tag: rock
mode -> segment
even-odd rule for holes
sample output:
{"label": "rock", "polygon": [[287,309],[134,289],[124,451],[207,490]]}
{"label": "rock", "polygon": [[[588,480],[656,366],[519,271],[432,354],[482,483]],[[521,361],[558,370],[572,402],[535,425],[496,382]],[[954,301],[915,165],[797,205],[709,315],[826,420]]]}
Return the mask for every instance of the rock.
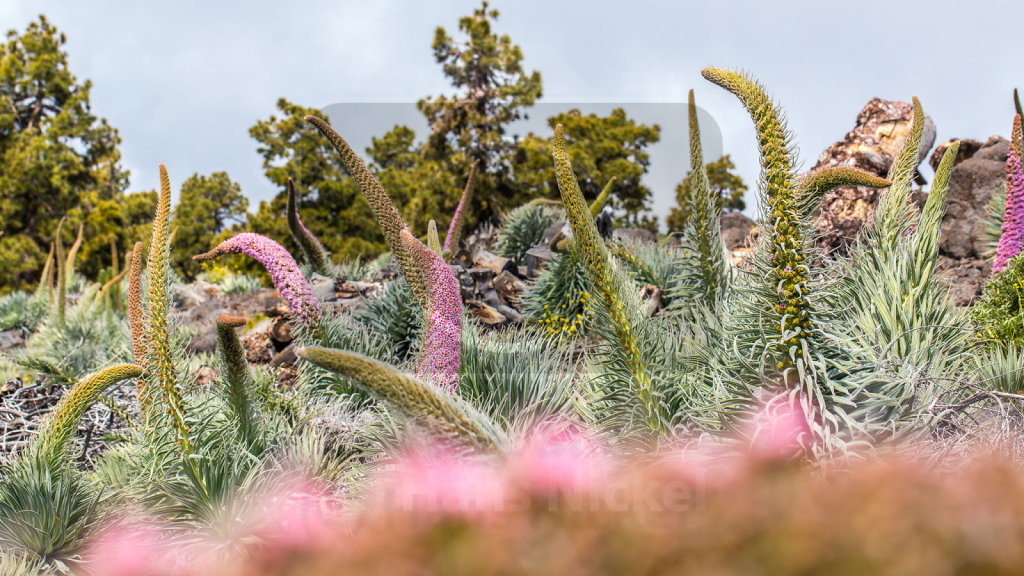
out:
{"label": "rock", "polygon": [[256,363],[263,364],[271,362],[275,354],[275,352],[269,336],[266,332],[250,332],[240,339],[245,355],[246,360],[251,363]]}
{"label": "rock", "polygon": [[729,211],[722,214],[720,218],[720,224],[723,241],[727,250],[733,250],[742,246],[748,245],[746,241],[751,232],[755,227],[755,222],[751,219],[739,211]]}
{"label": "rock", "polygon": [[294,363],[282,365],[277,371],[275,375],[275,379],[278,386],[282,388],[288,388],[294,385],[298,379],[298,368]]}
{"label": "rock", "polygon": [[950,287],[950,295],[957,306],[967,306],[980,297],[991,271],[991,262],[984,258],[964,259],[957,259],[940,255],[937,268],[940,272],[942,277]]}
{"label": "rock", "polygon": [[572,238],[572,230],[567,220],[560,220],[551,224],[544,234],[538,246],[550,246],[556,237],[563,237]]}
{"label": "rock", "polygon": [[647,284],[642,288],[641,295],[641,299],[646,301],[647,305],[647,312],[649,316],[653,316],[658,312],[662,298],[662,289],[658,286]]}
{"label": "rock", "polygon": [[630,242],[643,243],[652,243],[657,241],[655,233],[647,229],[639,228],[618,228],[613,231],[612,236],[613,239],[625,240]]}
{"label": "rock", "polygon": [[526,290],[526,285],[523,281],[506,271],[500,274],[492,280],[491,284],[495,291],[502,300],[506,302],[513,302],[517,301],[519,295]]}
{"label": "rock", "polygon": [[20,329],[13,329],[0,332],[0,349],[5,350],[9,350],[13,348],[24,346],[24,340]]}
{"label": "rock", "polygon": [[289,345],[283,349],[276,354],[275,354],[269,364],[273,367],[279,367],[286,364],[294,364],[297,360],[297,356],[293,345]]}
{"label": "rock", "polygon": [[501,272],[508,263],[508,259],[494,254],[486,250],[480,250],[475,253],[473,258],[474,268],[485,268],[490,270],[495,275]]}
{"label": "rock", "polygon": [[[836,166],[853,166],[884,177],[888,171],[911,129],[912,103],[872,98],[857,116],[856,125],[842,140],[835,143],[822,153],[812,170]],[[833,191],[823,199],[818,222],[822,235],[819,243],[824,249],[844,251],[852,239],[856,237],[865,222],[870,218],[877,203],[880,190],[863,187],[843,187]],[[930,117],[926,116],[924,133],[918,155],[918,163],[922,161],[935,142],[935,126]]]}
{"label": "rock", "polygon": [[488,268],[473,268],[467,271],[469,276],[472,279],[475,292],[481,294],[487,291],[490,287],[490,283],[495,275],[494,271]]}
{"label": "rock", "polygon": [[595,223],[599,234],[605,240],[610,239],[613,232],[613,220],[611,214],[607,210],[603,210],[595,219]]}
{"label": "rock", "polygon": [[276,317],[269,327],[268,334],[276,350],[280,351],[286,347],[292,342],[293,338],[291,331],[292,325],[290,319],[283,317]]}
{"label": "rock", "polygon": [[525,255],[526,273],[527,277],[532,277],[538,270],[542,269],[547,262],[552,258],[553,254],[551,250],[546,246],[538,246],[528,250]]}
{"label": "rock", "polygon": [[1004,193],[1005,181],[1005,163],[1008,150],[1008,141],[998,137],[993,137],[969,158],[954,167],[950,178],[946,212],[943,218],[940,243],[940,254],[957,259],[974,259],[982,257],[985,247],[985,241],[982,234],[987,217],[988,204],[993,195]]}
{"label": "rock", "polygon": [[499,272],[499,275],[503,273],[507,273],[512,275],[518,278],[521,278],[520,273],[520,267],[516,265],[516,263],[510,259],[508,259],[505,264]]}
{"label": "rock", "polygon": [[478,300],[467,300],[466,304],[471,315],[487,327],[499,327],[504,325],[508,322],[508,318],[497,310],[485,303]]}
{"label": "rock", "polygon": [[524,320],[523,316],[517,311],[511,307],[506,305],[502,305],[495,308],[499,313],[507,318],[513,324],[522,324]]}
{"label": "rock", "polygon": [[195,376],[194,385],[197,387],[207,387],[211,386],[215,383],[217,374],[215,370],[212,367],[203,365],[199,368]]}
{"label": "rock", "polygon": [[334,279],[328,278],[314,274],[310,282],[313,294],[322,302],[328,302],[335,299],[335,283]]}
{"label": "rock", "polygon": [[937,170],[943,156],[946,150],[952,142],[959,141],[960,145],[957,155],[954,161],[954,166],[959,164],[965,160],[970,158],[983,146],[982,142],[971,139],[951,139],[937,145],[929,159],[929,163],[933,170]]}

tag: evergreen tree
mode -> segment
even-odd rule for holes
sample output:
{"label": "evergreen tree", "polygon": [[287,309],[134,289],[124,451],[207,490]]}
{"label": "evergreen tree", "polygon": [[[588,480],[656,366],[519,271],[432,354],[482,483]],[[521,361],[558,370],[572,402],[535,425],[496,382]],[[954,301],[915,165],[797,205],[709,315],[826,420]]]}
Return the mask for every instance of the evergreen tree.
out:
{"label": "evergreen tree", "polygon": [[41,15],[22,32],[8,31],[6,44],[0,45],[0,230],[0,287],[7,289],[27,286],[37,281],[59,220],[65,215],[69,216],[65,241],[70,242],[79,223],[87,222],[84,237],[88,239],[79,256],[79,271],[90,274],[109,263],[109,244],[112,239],[123,249],[127,247],[126,229],[101,231],[97,239],[95,219],[86,217],[95,212],[117,212],[117,204],[127,185],[127,172],[120,166],[119,137],[117,131],[93,113],[90,103],[91,82],[78,80],[69,69],[67,52],[63,48],[67,38]]}
{"label": "evergreen tree", "polygon": [[182,184],[178,204],[174,211],[173,225],[176,230],[172,240],[172,264],[185,278],[193,279],[200,270],[199,264],[191,259],[193,255],[205,253],[215,244],[214,239],[227,229],[229,224],[244,224],[247,219],[248,200],[242,193],[240,185],[232,181],[226,172],[217,172],[207,177],[195,173]]}
{"label": "evergreen tree", "polygon": [[431,128],[425,151],[427,158],[444,161],[457,181],[464,180],[474,160],[479,162],[473,205],[469,211],[470,221],[495,217],[502,211],[520,205],[525,199],[522,188],[517,186],[509,169],[516,146],[506,135],[508,124],[526,117],[525,111],[542,95],[541,75],[538,71],[527,72],[522,66],[523,54],[521,48],[513,43],[507,35],[499,35],[491,29],[500,13],[484,2],[473,14],[460,19],[458,26],[466,40],[456,41],[442,26],[436,29],[433,48],[435,58],[457,93],[450,95],[440,95],[419,100],[418,107],[426,117]]}
{"label": "evergreen tree", "polygon": [[[647,210],[651,192],[640,180],[648,168],[650,161],[646,148],[660,139],[660,126],[640,124],[627,116],[626,111],[618,107],[607,116],[593,114],[583,115],[577,108],[549,118],[548,123],[552,130],[559,124],[564,126],[566,145],[582,192],[586,201],[594,201],[611,178],[616,179],[612,186],[610,206],[619,213],[618,221],[620,225],[656,228],[656,221],[653,217],[642,214]],[[551,161],[552,136],[542,137],[531,133],[519,142],[515,166],[516,182],[525,189],[533,191],[533,195],[554,198],[558,197],[554,167]]]}

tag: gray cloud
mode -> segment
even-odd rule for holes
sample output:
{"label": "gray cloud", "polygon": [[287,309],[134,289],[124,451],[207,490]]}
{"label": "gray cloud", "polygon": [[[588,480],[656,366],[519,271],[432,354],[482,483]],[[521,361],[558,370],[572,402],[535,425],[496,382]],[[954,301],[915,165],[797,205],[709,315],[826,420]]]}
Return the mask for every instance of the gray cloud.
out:
{"label": "gray cloud", "polygon": [[[683,103],[689,88],[695,88],[698,102],[719,123],[723,151],[731,153],[747,181],[756,181],[758,170],[754,136],[749,120],[734,98],[700,78],[700,68],[709,65],[743,68],[755,74],[787,109],[806,168],[819,152],[851,128],[857,112],[871,96],[906,100],[917,94],[937,124],[939,141],[954,137],[984,138],[1009,132],[1012,86],[1024,85],[1018,41],[1024,6],[997,1],[916,3],[869,0],[854,3],[741,1],[592,3],[524,0],[494,3],[503,12],[497,28],[523,47],[527,67],[542,71],[547,103]],[[188,1],[158,8],[145,2],[12,1],[0,6],[4,28],[22,28],[42,10],[67,36],[73,72],[94,82],[93,109],[122,131],[124,162],[132,173],[132,191],[156,187],[158,163],[166,163],[176,185],[194,172],[228,171],[255,202],[278,192],[264,177],[248,127],[273,113],[277,97],[312,106],[351,102],[410,103],[423,96],[449,91],[429,48],[436,25],[454,29],[458,19],[479,4],[468,0],[443,3],[316,1],[300,5],[263,1],[240,4]],[[674,184],[686,171],[687,159],[669,146],[655,153],[649,183],[658,198],[657,213],[664,215]],[[372,133],[348,134],[355,144],[367,144]]]}

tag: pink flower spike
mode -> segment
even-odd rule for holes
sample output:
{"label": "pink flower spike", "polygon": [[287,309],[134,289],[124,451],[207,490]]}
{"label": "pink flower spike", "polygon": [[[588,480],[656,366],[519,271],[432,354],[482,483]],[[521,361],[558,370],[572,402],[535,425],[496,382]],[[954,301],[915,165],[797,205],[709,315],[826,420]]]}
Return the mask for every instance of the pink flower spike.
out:
{"label": "pink flower spike", "polygon": [[280,245],[267,237],[253,233],[241,233],[225,241],[209,252],[192,257],[197,261],[203,261],[215,258],[221,255],[243,253],[258,261],[267,271],[276,289],[286,301],[297,324],[308,326],[317,322],[320,315],[319,303],[293,257]]}
{"label": "pink flower spike", "polygon": [[993,265],[993,273],[997,273],[1003,270],[1009,261],[1024,252],[1024,170],[1022,170],[1022,120],[1020,115],[1015,115],[1006,165],[1006,202],[1003,216],[1002,231],[997,248],[995,261]]}
{"label": "pink flower spike", "polygon": [[458,282],[451,268],[433,251],[414,237],[406,230],[402,230],[401,237],[409,252],[419,267],[428,285],[428,304],[425,337],[417,363],[417,377],[431,382],[445,390],[452,391],[456,388],[461,360],[461,294]]}

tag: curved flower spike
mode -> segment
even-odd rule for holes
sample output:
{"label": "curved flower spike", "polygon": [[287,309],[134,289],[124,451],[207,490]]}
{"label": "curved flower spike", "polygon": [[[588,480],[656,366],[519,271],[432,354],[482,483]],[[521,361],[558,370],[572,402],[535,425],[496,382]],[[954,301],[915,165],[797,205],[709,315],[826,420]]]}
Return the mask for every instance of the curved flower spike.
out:
{"label": "curved flower spike", "polygon": [[461,363],[461,295],[458,282],[451,268],[439,255],[412,236],[407,230],[402,230],[401,237],[407,249],[428,280],[428,303],[426,310],[425,338],[417,362],[417,377],[431,381],[443,389],[453,391],[458,384],[458,374]]}
{"label": "curved flower spike", "polygon": [[57,294],[56,299],[58,323],[63,327],[65,320],[66,293],[68,278],[63,241],[61,237],[63,226],[67,218],[65,215],[59,222],[56,230],[55,239],[55,255],[57,270]]}
{"label": "curved flower spike", "polygon": [[817,210],[823,197],[836,188],[848,186],[859,186],[878,189],[885,188],[891,185],[892,181],[861,169],[848,166],[834,166],[813,171],[804,175],[800,182],[798,192],[799,201],[798,206],[799,216],[804,219],[810,219]]}
{"label": "curved flower spike", "polygon": [[300,218],[293,178],[288,178],[287,185],[287,221],[292,236],[302,249],[307,260],[315,272],[324,276],[330,276],[330,271],[328,266],[329,258],[325,249],[313,234],[305,227]]}
{"label": "curved flower spike", "polygon": [[139,366],[131,364],[119,364],[102,370],[86,377],[64,394],[46,420],[33,448],[47,454],[57,456],[67,450],[68,442],[75,431],[83,415],[98,398],[101,393],[111,386],[123,380],[141,376],[143,369]]}
{"label": "curved flower spike", "polygon": [[480,160],[476,160],[471,167],[467,182],[458,205],[454,214],[448,230],[443,248],[446,252],[453,253],[458,250],[459,243],[466,213],[472,198],[473,187],[476,171]]}
{"label": "curved flower spike", "polygon": [[607,203],[610,197],[610,193],[616,179],[614,175],[608,181],[598,196],[591,204],[589,208],[592,217],[597,217],[601,212]]}
{"label": "curved flower spike", "polygon": [[318,324],[320,317],[320,307],[310,285],[301,272],[294,258],[281,245],[266,237],[258,234],[245,232],[237,235],[223,242],[209,252],[194,256],[194,260],[200,262],[212,259],[222,255],[244,253],[257,261],[266,269],[275,287],[287,303],[296,324],[308,327]]}
{"label": "curved flower spike", "polygon": [[428,223],[427,240],[427,246],[433,251],[439,255],[443,256],[444,250],[441,245],[439,239],[435,220],[431,219]]}
{"label": "curved flower spike", "polygon": [[399,371],[393,367],[353,352],[316,347],[308,347],[297,350],[298,356],[324,369],[339,373],[355,380],[356,386],[396,410],[409,420],[421,426],[427,431],[442,439],[470,445],[479,449],[493,450],[497,444],[497,435],[492,425],[484,416],[476,414],[455,395],[446,394],[429,385]]}
{"label": "curved flower spike", "polygon": [[791,136],[782,114],[760,83],[745,74],[714,68],[704,68],[701,73],[705,78],[734,94],[746,108],[756,128],[763,169],[762,176],[768,208],[766,218],[768,224],[767,235],[774,274],[767,281],[787,313],[779,318],[776,335],[779,339],[773,346],[778,360],[776,368],[786,376],[786,382],[792,382],[795,371],[791,371],[796,365],[795,356],[802,356],[813,330],[806,258],[809,251],[804,234],[805,225],[801,218],[801,210],[795,174],[796,154],[791,144]]}
{"label": "curved flower spike", "polygon": [[997,273],[1004,269],[1010,260],[1020,255],[1024,249],[1024,170],[1022,170],[1022,117],[1018,114],[1014,118],[1009,150],[1006,163],[1006,199],[1003,218],[1002,231],[997,248],[995,261],[993,265],[993,273]]}
{"label": "curved flower spike", "polygon": [[323,136],[327,138],[336,150],[345,166],[367,199],[389,247],[398,263],[406,280],[420,304],[426,308],[427,292],[424,278],[402,241],[400,235],[402,230],[408,229],[406,224],[382,186],[346,141],[326,121],[310,115],[303,118],[317,128]]}

